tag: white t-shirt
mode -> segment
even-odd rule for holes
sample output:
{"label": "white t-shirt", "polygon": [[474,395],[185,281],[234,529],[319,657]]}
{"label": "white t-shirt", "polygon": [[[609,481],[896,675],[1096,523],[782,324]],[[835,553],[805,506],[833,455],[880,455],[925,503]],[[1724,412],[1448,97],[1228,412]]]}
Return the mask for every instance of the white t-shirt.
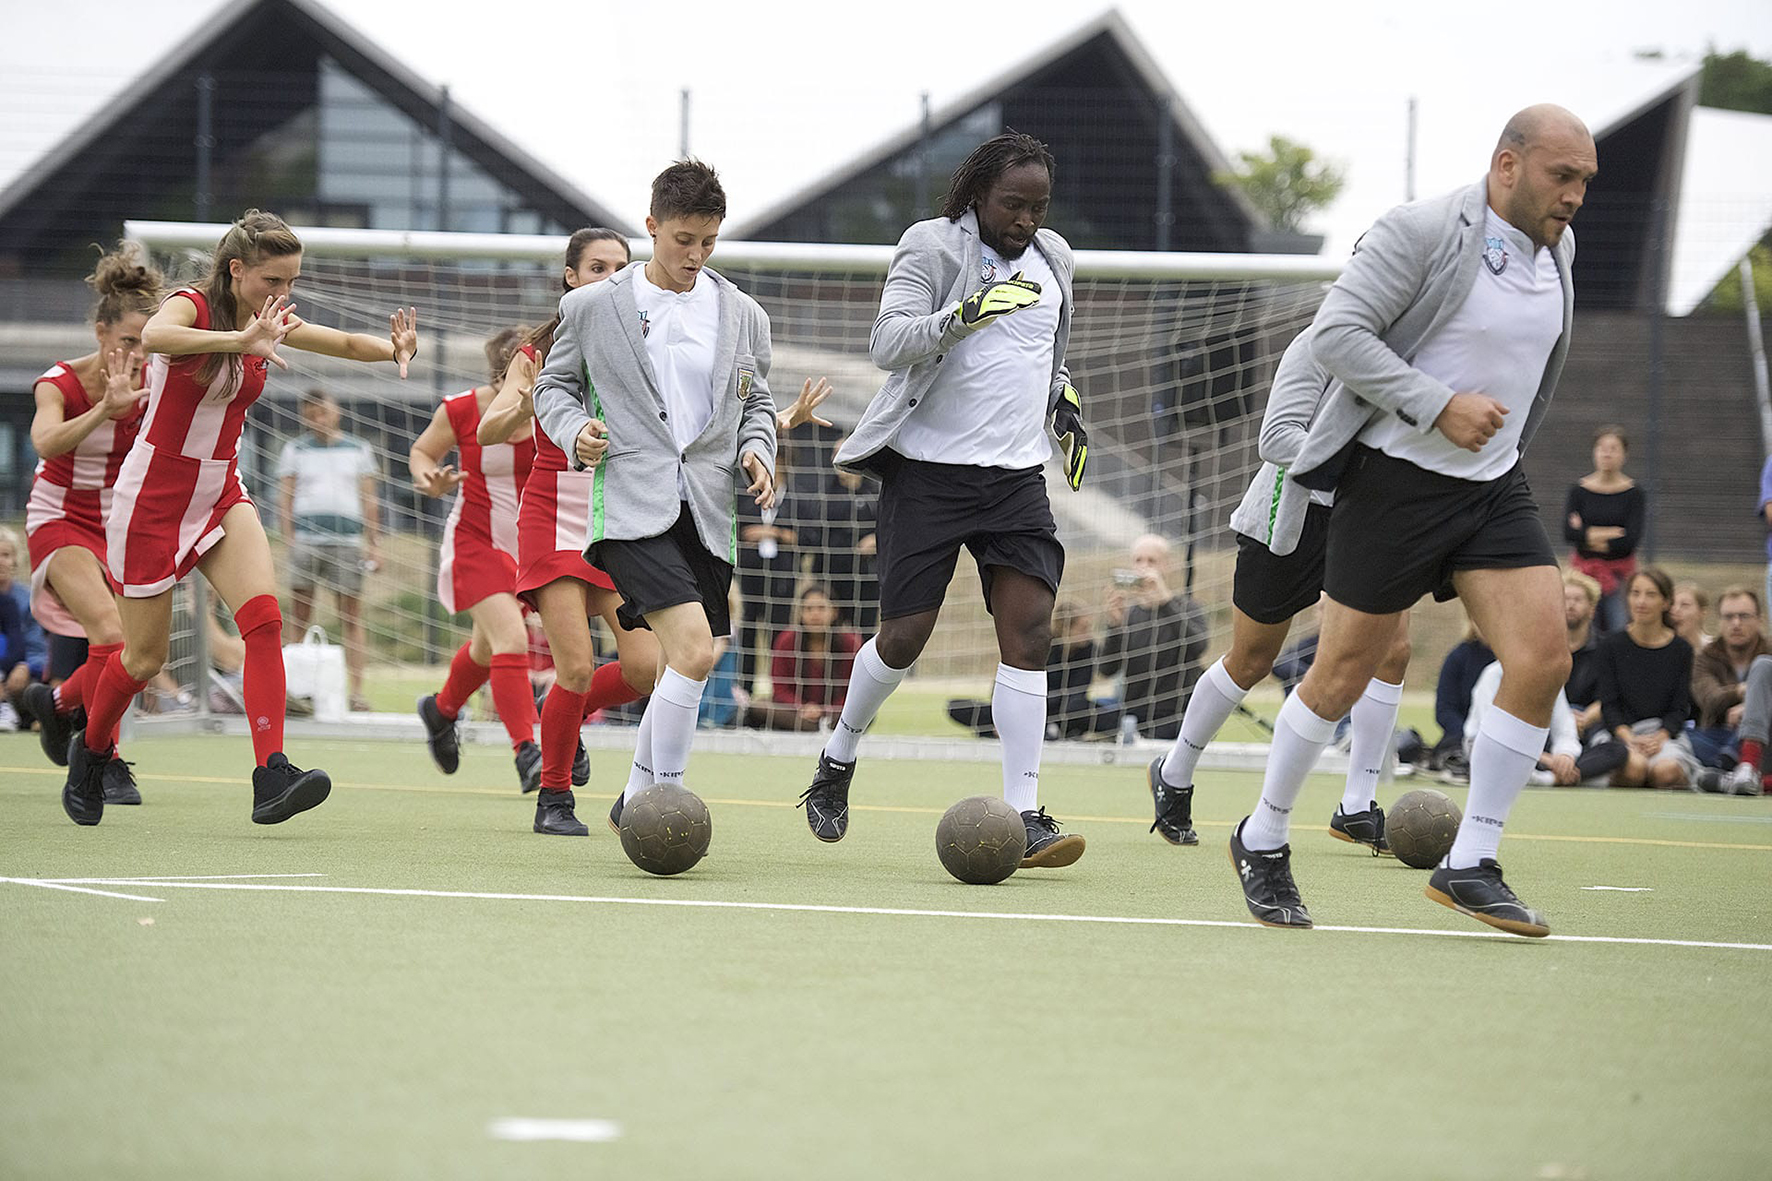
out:
{"label": "white t-shirt", "polygon": [[[680,454],[701,434],[713,416],[717,398],[714,373],[720,320],[720,300],[718,286],[699,272],[690,291],[679,293],[652,285],[641,266],[635,273],[634,292],[647,352],[663,396],[674,442]],[[688,499],[685,477],[679,468],[678,489],[680,498]]]}
{"label": "white t-shirt", "polygon": [[1388,413],[1366,427],[1359,438],[1363,443],[1428,470],[1473,481],[1490,481],[1507,473],[1519,459],[1519,442],[1551,352],[1562,332],[1564,310],[1560,277],[1551,248],[1534,249],[1526,235],[1488,208],[1486,215],[1484,256],[1469,296],[1448,322],[1422,345],[1410,364],[1459,392],[1484,393],[1509,408],[1502,429],[1477,453],[1459,448],[1438,430],[1420,431]]}
{"label": "white t-shirt", "polygon": [[946,355],[933,384],[900,426],[892,447],[908,458],[931,462],[1017,469],[1042,465],[1053,450],[1044,426],[1052,378],[1056,334],[1063,297],[1043,254],[1031,244],[1018,259],[1006,260],[983,244],[980,286],[1020,273],[1042,286],[1039,303],[1002,317],[957,344]]}
{"label": "white t-shirt", "polygon": [[293,526],[296,535],[305,539],[355,538],[364,531],[361,480],[378,474],[373,452],[367,443],[341,434],[330,443],[323,443],[309,432],[287,442],[281,454],[277,470],[278,478],[294,477]]}

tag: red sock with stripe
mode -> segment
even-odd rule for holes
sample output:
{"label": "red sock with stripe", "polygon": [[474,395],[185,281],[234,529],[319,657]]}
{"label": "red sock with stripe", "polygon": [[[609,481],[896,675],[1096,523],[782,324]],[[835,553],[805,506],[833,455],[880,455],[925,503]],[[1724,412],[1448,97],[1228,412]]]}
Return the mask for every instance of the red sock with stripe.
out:
{"label": "red sock with stripe", "polygon": [[470,654],[469,645],[464,644],[453,657],[445,683],[437,695],[436,704],[441,714],[448,719],[454,720],[469,698],[488,681],[491,673],[490,666],[478,664]]}
{"label": "red sock with stripe", "polygon": [[282,651],[282,618],[276,596],[266,594],[249,599],[235,614],[234,618],[245,648],[243,675],[243,697],[257,764],[263,767],[271,754],[282,752],[287,699],[285,669]]}
{"label": "red sock with stripe", "polygon": [[123,645],[119,643],[103,645],[89,645],[86,660],[55,690],[56,712],[61,714],[70,713],[82,706],[95,681],[112,656],[122,651]]}
{"label": "red sock with stripe", "polygon": [[528,678],[528,653],[493,654],[490,666],[490,677],[492,697],[514,749],[523,743],[534,741],[537,719],[534,696]]}
{"label": "red sock with stripe", "polygon": [[566,790],[571,786],[570,773],[576,753],[580,724],[585,714],[584,703],[586,694],[570,692],[557,683],[549,690],[540,714],[541,747],[543,756],[540,784],[543,789]]}
{"label": "red sock with stripe", "polygon": [[136,695],[148,682],[136,680],[125,671],[120,652],[113,654],[89,681],[86,696],[88,720],[84,733],[87,749],[100,753],[110,751],[114,746],[120,719]]}
{"label": "red sock with stripe", "polygon": [[605,663],[594,671],[590,686],[585,695],[583,716],[587,717],[600,710],[626,704],[636,700],[645,695],[629,686],[623,676],[622,667],[619,661]]}

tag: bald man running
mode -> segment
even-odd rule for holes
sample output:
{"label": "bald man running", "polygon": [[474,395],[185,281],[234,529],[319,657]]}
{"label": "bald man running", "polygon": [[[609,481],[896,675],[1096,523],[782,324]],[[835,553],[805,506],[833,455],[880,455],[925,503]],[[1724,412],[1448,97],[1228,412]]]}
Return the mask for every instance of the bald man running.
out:
{"label": "bald man running", "polygon": [[1503,666],[1501,687],[1472,747],[1470,796],[1454,846],[1427,886],[1427,897],[1511,934],[1545,936],[1549,923],[1508,889],[1496,857],[1503,824],[1544,747],[1555,695],[1569,673],[1558,568],[1519,460],[1547,410],[1566,356],[1572,320],[1574,240],[1567,230],[1597,169],[1594,141],[1581,121],[1560,106],[1540,105],[1518,112],[1501,132],[1485,179],[1449,195],[1392,209],[1367,231],[1314,321],[1310,344],[1315,362],[1334,380],[1289,475],[1302,487],[1335,493],[1325,552],[1325,605],[1316,663],[1280,711],[1260,801],[1231,837],[1231,855],[1252,914],[1268,926],[1308,927],[1312,924],[1289,870],[1289,817],[1303,783],[1344,713],[1358,700],[1395,635],[1399,615],[1424,595],[1461,599]]}

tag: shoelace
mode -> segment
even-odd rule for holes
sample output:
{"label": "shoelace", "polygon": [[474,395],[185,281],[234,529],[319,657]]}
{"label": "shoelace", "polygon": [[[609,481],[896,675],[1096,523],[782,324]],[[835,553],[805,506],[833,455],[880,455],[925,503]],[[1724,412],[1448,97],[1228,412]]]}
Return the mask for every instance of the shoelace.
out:
{"label": "shoelace", "polygon": [[1044,806],[1041,806],[1038,811],[1025,818],[1028,823],[1039,827],[1052,834],[1058,834],[1060,827],[1060,823],[1046,813]]}
{"label": "shoelace", "polygon": [[1281,905],[1296,906],[1302,905],[1302,899],[1289,872],[1289,859],[1273,858],[1263,855],[1252,855],[1248,862],[1256,867],[1255,872],[1271,887],[1275,902]]}
{"label": "shoelace", "polygon": [[120,768],[124,781],[130,786],[136,786],[136,782],[132,771],[133,763],[114,756],[107,767],[113,765]]}
{"label": "shoelace", "polygon": [[1147,832],[1155,832],[1159,827],[1178,831],[1184,826],[1182,814],[1189,796],[1180,790],[1167,788],[1165,784],[1163,792],[1166,801]]}

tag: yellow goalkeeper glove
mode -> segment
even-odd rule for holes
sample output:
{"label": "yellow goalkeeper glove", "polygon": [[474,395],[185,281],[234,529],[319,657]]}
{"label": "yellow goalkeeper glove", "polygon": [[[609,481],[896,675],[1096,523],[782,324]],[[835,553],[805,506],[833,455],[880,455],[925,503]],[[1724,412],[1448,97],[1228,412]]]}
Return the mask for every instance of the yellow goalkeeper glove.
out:
{"label": "yellow goalkeeper glove", "polygon": [[1083,422],[1079,394],[1068,382],[1061,389],[1058,401],[1052,413],[1052,429],[1064,452],[1064,471],[1067,482],[1073,491],[1081,489],[1088,455],[1088,437]]}
{"label": "yellow goalkeeper glove", "polygon": [[1041,292],[1041,284],[1023,278],[1019,271],[1009,279],[988,284],[956,305],[951,313],[963,334],[969,334],[982,328],[999,318],[1038,303]]}

